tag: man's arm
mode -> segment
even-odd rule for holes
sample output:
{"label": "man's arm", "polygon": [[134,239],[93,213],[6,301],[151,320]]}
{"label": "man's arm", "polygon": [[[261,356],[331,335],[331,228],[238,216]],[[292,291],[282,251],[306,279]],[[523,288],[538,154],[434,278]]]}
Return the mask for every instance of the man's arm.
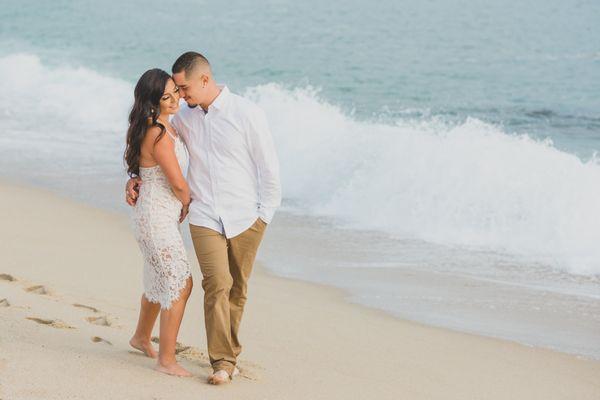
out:
{"label": "man's arm", "polygon": [[125,190],[126,194],[126,201],[128,205],[133,206],[136,204],[137,198],[139,194],[139,187],[142,181],[140,177],[132,177],[127,181]]}
{"label": "man's arm", "polygon": [[277,208],[281,203],[281,188],[279,172],[279,163],[274,144],[265,113],[262,109],[256,107],[251,116],[248,137],[248,141],[251,155],[256,165],[259,179],[259,208],[258,210],[259,216],[265,223],[270,223]]}

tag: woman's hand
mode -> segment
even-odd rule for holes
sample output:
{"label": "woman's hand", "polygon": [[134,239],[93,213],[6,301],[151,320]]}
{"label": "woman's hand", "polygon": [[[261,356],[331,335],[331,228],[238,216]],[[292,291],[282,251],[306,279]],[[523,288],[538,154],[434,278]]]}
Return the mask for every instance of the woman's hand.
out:
{"label": "woman's hand", "polygon": [[141,178],[137,177],[133,177],[128,180],[126,186],[125,193],[126,191],[126,201],[128,205],[133,206],[136,204],[137,198],[139,194],[139,188],[142,182]]}
{"label": "woman's hand", "polygon": [[179,221],[179,223],[182,223],[185,219],[187,216],[189,212],[189,203],[188,205],[184,205],[181,210]]}

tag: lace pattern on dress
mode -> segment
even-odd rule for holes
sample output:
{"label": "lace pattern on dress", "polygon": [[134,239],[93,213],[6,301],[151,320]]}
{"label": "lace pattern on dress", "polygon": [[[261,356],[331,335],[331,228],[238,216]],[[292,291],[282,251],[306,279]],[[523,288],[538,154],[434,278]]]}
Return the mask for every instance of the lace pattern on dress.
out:
{"label": "lace pattern on dress", "polygon": [[[190,268],[180,229],[179,219],[182,204],[173,193],[166,177],[159,166],[140,168],[140,177],[142,181],[139,195],[132,218],[134,233],[144,259],[143,278],[145,297],[151,302],[160,304],[162,309],[169,309],[174,301],[178,300],[187,280],[191,275]],[[175,141],[175,153],[182,169],[186,158],[186,151],[181,139],[167,131],[168,135]]]}

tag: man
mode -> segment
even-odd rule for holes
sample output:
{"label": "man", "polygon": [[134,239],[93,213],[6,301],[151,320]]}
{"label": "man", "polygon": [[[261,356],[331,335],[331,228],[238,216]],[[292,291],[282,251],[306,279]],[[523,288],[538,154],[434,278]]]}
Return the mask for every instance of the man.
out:
{"label": "man", "polygon": [[[238,338],[240,324],[247,296],[247,285],[257,251],[265,230],[281,201],[281,192],[279,176],[279,164],[265,114],[258,106],[243,98],[230,92],[226,86],[218,86],[214,80],[210,64],[206,58],[195,52],[187,52],[178,58],[172,68],[173,78],[179,88],[180,94],[188,104],[173,118],[172,123],[186,144],[190,157],[187,179],[190,187],[192,200],[189,209],[189,221],[192,240],[203,276],[204,310],[209,357],[214,371],[208,378],[210,384],[228,383],[237,372],[236,363],[242,348]],[[134,205],[140,179],[131,179],[127,185],[128,204]]]}

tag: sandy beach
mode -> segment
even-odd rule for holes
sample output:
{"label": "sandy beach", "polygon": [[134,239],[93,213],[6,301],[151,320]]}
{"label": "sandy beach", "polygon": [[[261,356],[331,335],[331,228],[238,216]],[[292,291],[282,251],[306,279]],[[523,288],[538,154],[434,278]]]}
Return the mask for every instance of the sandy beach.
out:
{"label": "sandy beach", "polygon": [[173,378],[153,371],[154,361],[129,348],[128,342],[136,323],[141,286],[141,257],[126,216],[89,207],[45,191],[2,182],[0,192],[0,399],[272,399],[600,399],[600,362],[507,341],[466,334],[405,321],[345,301],[345,292],[328,287],[275,277],[257,264],[250,282],[249,299],[241,330],[244,349],[239,363],[242,375],[226,386],[214,387],[205,383],[210,370],[207,357],[202,310],[201,278],[195,257],[191,252],[195,285],[180,332],[180,362],[194,374],[193,378]]}

